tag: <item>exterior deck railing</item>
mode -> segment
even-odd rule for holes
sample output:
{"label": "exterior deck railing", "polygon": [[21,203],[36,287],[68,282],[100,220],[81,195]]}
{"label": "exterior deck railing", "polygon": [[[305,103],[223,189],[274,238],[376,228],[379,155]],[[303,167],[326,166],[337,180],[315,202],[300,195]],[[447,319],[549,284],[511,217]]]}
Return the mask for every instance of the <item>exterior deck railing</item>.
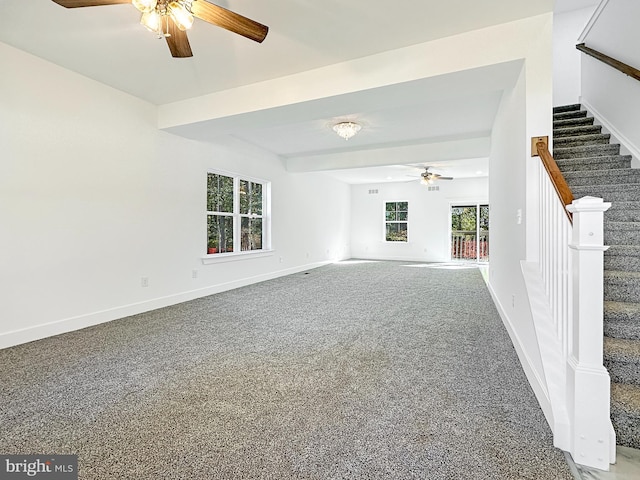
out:
{"label": "exterior deck railing", "polygon": [[489,232],[480,232],[479,237],[475,230],[453,230],[451,240],[451,258],[455,260],[471,260],[488,261],[489,257]]}

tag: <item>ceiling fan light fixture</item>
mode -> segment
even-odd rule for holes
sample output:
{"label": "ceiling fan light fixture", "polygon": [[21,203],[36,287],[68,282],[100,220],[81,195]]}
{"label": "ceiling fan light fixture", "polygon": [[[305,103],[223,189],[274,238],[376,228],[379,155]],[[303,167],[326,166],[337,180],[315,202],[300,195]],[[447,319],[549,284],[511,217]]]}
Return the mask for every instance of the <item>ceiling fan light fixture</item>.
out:
{"label": "ceiling fan light fixture", "polygon": [[141,17],[140,23],[147,28],[150,32],[160,32],[162,28],[162,16],[156,11],[155,10],[148,12],[144,12]]}
{"label": "ceiling fan light fixture", "polygon": [[338,135],[346,140],[348,140],[354,136],[360,131],[362,127],[358,124],[354,122],[349,121],[347,122],[341,122],[333,126],[333,129]]}
{"label": "ceiling fan light fixture", "polygon": [[190,29],[194,22],[194,18],[190,11],[185,7],[183,3],[176,1],[174,1],[168,4],[167,9],[170,15],[179,29],[184,31]]}
{"label": "ceiling fan light fixture", "polygon": [[133,6],[143,13],[146,13],[151,12],[155,10],[157,4],[157,0],[132,0],[132,4],[135,5]]}

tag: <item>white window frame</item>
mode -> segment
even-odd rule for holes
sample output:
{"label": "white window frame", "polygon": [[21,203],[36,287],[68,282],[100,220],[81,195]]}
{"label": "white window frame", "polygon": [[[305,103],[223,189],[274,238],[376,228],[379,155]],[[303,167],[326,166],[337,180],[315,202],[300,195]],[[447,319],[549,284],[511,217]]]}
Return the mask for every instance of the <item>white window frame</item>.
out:
{"label": "white window frame", "polygon": [[[239,260],[272,255],[273,251],[271,247],[271,185],[270,181],[247,175],[214,169],[208,169],[205,178],[208,182],[209,173],[233,178],[233,212],[223,212],[205,211],[205,251],[208,244],[208,217],[212,215],[222,215],[232,217],[233,225],[233,252],[206,254],[202,257],[202,262],[205,264]],[[240,184],[240,180],[262,184],[262,214],[240,214]],[[253,250],[241,251],[241,218],[262,218],[262,248]],[[208,202],[208,197],[205,202],[205,207]]]}
{"label": "white window frame", "polygon": [[[401,245],[409,243],[409,222],[408,218],[409,202],[408,200],[385,200],[383,203],[383,241],[388,244],[399,244]],[[386,207],[388,203],[407,203],[407,221],[387,221],[386,216],[387,211]],[[407,237],[406,241],[387,240],[386,236],[387,224],[390,223],[403,223],[407,225]]]}
{"label": "white window frame", "polygon": [[[489,219],[491,219],[491,208],[488,199],[461,199],[457,201],[449,200],[448,223],[448,233],[447,248],[452,262],[464,262],[465,260],[452,258],[452,235],[453,231],[452,226],[452,208],[465,207],[476,207],[476,239],[480,239],[480,224],[479,220],[480,216],[480,207],[485,206],[489,207]],[[476,254],[476,262],[482,264],[488,264],[490,260],[479,260],[479,252],[477,249]]]}

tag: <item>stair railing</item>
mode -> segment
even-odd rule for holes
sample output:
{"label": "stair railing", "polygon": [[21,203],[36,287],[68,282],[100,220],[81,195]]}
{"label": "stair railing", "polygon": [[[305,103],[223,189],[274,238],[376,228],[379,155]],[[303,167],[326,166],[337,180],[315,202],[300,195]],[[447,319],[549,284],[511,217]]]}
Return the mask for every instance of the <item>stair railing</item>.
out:
{"label": "stair railing", "polygon": [[600,198],[586,197],[575,200],[570,188],[547,147],[548,137],[533,137],[532,142],[532,156],[539,156],[544,166],[540,171],[540,200],[539,204],[540,236],[539,264],[551,312],[552,321],[564,364],[550,367],[560,369],[565,373],[556,378],[565,378],[564,404],[557,407],[566,411],[569,423],[568,436],[562,447],[570,452],[576,463],[605,470],[615,461],[615,436],[610,419],[610,382],[609,375],[603,364],[603,254],[607,247],[603,245],[603,213],[611,206]]}
{"label": "stair railing", "polygon": [[640,81],[640,70],[637,69],[625,63],[598,51],[588,47],[583,43],[576,45],[576,49],[608,65],[633,78]]}
{"label": "stair railing", "polygon": [[539,156],[545,170],[540,169],[540,177],[539,181],[540,189],[539,216],[541,220],[540,229],[539,255],[541,272],[548,300],[549,299],[556,336],[562,346],[562,355],[566,360],[569,349],[569,331],[571,312],[571,278],[569,242],[571,237],[572,223],[572,214],[565,208],[573,202],[573,195],[557,164],[547,148],[548,137],[538,137],[533,139],[535,149],[532,156]]}

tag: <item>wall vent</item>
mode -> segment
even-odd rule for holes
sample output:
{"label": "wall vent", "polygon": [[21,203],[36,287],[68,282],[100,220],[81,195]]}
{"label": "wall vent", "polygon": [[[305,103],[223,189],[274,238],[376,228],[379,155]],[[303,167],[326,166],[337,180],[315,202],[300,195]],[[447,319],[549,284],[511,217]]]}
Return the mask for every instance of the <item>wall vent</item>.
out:
{"label": "wall vent", "polygon": [[428,186],[428,191],[439,191],[439,186]]}
{"label": "wall vent", "polygon": [[368,192],[370,195],[373,194],[379,194],[378,189],[369,189]]}

